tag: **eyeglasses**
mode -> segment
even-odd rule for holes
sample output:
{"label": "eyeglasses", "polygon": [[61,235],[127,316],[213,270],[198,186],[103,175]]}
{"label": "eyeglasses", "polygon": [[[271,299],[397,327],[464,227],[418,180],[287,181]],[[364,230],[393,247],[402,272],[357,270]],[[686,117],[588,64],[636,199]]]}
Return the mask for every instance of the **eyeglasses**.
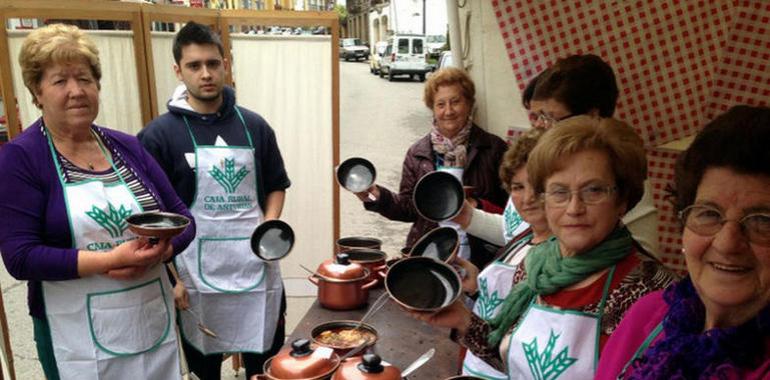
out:
{"label": "eyeglasses", "polygon": [[531,125],[535,126],[539,124],[543,126],[544,128],[548,128],[560,121],[561,121],[573,116],[571,113],[563,117],[557,119],[547,114],[542,111],[535,113],[531,113],[528,115]]}
{"label": "eyeglasses", "polygon": [[740,225],[742,231],[749,241],[755,244],[763,246],[770,246],[770,213],[754,213],[746,215],[738,220],[729,220],[724,217],[721,211],[712,206],[702,205],[692,205],[679,212],[679,217],[686,228],[701,236],[712,236],[719,232],[725,223],[729,221],[735,221]]}
{"label": "eyeglasses", "polygon": [[608,199],[611,194],[617,190],[616,186],[589,185],[575,191],[565,188],[556,188],[541,194],[547,206],[554,208],[559,208],[566,207],[572,198],[573,193],[577,193],[581,202],[587,205],[592,205],[600,203]]}

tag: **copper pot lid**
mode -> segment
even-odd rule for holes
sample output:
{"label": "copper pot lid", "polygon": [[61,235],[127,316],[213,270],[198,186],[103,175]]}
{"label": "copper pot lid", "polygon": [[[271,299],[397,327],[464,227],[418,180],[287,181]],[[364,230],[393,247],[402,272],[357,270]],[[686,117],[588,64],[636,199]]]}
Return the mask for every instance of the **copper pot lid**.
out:
{"label": "copper pot lid", "polygon": [[339,357],[332,349],[325,347],[312,347],[311,342],[307,339],[298,339],[292,342],[290,349],[283,349],[266,363],[265,367],[265,372],[272,378],[284,380],[321,378],[329,375],[336,369],[339,363]]}
{"label": "copper pot lid", "polygon": [[366,354],[361,357],[349,359],[342,363],[332,378],[332,380],[401,380],[401,371],[397,368],[389,363],[381,360],[379,356],[375,354]]}
{"label": "copper pot lid", "polygon": [[345,253],[336,254],[335,260],[326,260],[320,264],[317,273],[325,280],[330,280],[351,281],[363,279],[368,276],[368,271],[360,264],[351,261],[349,255]]}

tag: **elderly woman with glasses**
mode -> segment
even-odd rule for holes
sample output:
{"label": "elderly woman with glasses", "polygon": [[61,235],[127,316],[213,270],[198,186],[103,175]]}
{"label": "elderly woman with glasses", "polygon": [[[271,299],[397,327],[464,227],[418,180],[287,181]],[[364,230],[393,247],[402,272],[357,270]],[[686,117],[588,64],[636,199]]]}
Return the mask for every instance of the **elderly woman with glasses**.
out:
{"label": "elderly woman with glasses", "polygon": [[438,313],[412,313],[416,317],[434,325],[453,328],[453,335],[459,343],[467,347],[478,357],[513,378],[585,379],[593,378],[600,349],[632,303],[641,296],[667,286],[675,278],[636,244],[620,218],[641,199],[646,172],[646,160],[642,142],[631,127],[614,119],[601,119],[588,116],[579,116],[561,122],[544,134],[530,155],[527,166],[530,181],[536,192],[543,195],[545,215],[554,237],[532,248],[513,276],[514,287],[505,299],[497,316],[488,322],[469,312],[460,300]]}
{"label": "elderly woman with glasses", "polygon": [[[504,205],[507,197],[497,175],[497,169],[507,146],[502,139],[485,131],[474,123],[472,115],[475,102],[475,86],[470,76],[462,69],[449,67],[438,71],[425,83],[423,101],[432,112],[432,124],[428,127],[429,132],[413,144],[406,152],[398,191],[392,191],[382,185],[374,184],[366,192],[356,193],[366,210],[378,213],[388,219],[412,223],[403,251],[408,251],[424,234],[437,227],[437,223],[423,217],[417,212],[412,199],[417,182],[425,175],[434,171],[446,171],[456,176],[463,184],[473,189],[473,197],[499,207]],[[494,257],[495,248],[491,249],[484,241],[473,236],[465,237],[465,231],[459,231],[462,237],[459,256],[469,258],[477,267],[482,268]]]}
{"label": "elderly woman with glasses", "polygon": [[770,137],[770,108],[737,106],[715,119],[700,132],[690,147],[679,158],[675,174],[676,208],[684,226],[682,241],[688,276],[665,290],[652,293],[641,299],[631,308],[607,344],[597,371],[597,379],[765,379],[770,378],[770,150],[766,147]]}

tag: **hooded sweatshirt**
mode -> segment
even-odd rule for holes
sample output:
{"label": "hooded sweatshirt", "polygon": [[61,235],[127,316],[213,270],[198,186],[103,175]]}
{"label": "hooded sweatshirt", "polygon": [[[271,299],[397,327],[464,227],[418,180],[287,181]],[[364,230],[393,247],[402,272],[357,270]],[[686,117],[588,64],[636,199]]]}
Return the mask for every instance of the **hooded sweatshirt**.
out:
{"label": "hooded sweatshirt", "polygon": [[[223,103],[217,112],[212,114],[201,114],[194,111],[187,101],[187,92],[184,85],[179,85],[167,104],[168,112],[152,120],[138,135],[142,144],[158,162],[168,177],[181,200],[189,207],[194,200],[196,191],[195,160],[195,151],[193,141],[190,135],[191,130],[198,145],[237,146],[248,146],[249,142],[242,123],[235,110],[237,106],[242,115],[252,140],[254,151],[259,204],[264,211],[266,196],[271,192],[285,190],[290,184],[276,140],[274,131],[260,115],[236,105],[235,90],[226,86],[223,91]],[[185,116],[189,124],[189,131],[185,121]]]}

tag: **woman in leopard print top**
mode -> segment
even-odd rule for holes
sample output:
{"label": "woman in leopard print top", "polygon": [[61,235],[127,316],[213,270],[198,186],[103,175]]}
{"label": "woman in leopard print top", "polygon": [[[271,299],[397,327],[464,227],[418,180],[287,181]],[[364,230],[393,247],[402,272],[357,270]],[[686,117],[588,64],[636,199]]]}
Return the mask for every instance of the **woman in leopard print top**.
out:
{"label": "woman in leopard print top", "polygon": [[498,317],[486,322],[470,313],[459,301],[437,313],[411,313],[416,317],[433,325],[452,328],[454,339],[510,378],[548,378],[555,379],[592,378],[601,347],[634,301],[647,293],[663,288],[676,278],[637,245],[619,219],[641,199],[646,171],[646,160],[642,142],[631,127],[614,119],[577,116],[560,122],[545,133],[531,153],[527,166],[530,181],[536,192],[542,194],[546,216],[554,237],[532,249],[514,277],[514,288],[506,298]]}

